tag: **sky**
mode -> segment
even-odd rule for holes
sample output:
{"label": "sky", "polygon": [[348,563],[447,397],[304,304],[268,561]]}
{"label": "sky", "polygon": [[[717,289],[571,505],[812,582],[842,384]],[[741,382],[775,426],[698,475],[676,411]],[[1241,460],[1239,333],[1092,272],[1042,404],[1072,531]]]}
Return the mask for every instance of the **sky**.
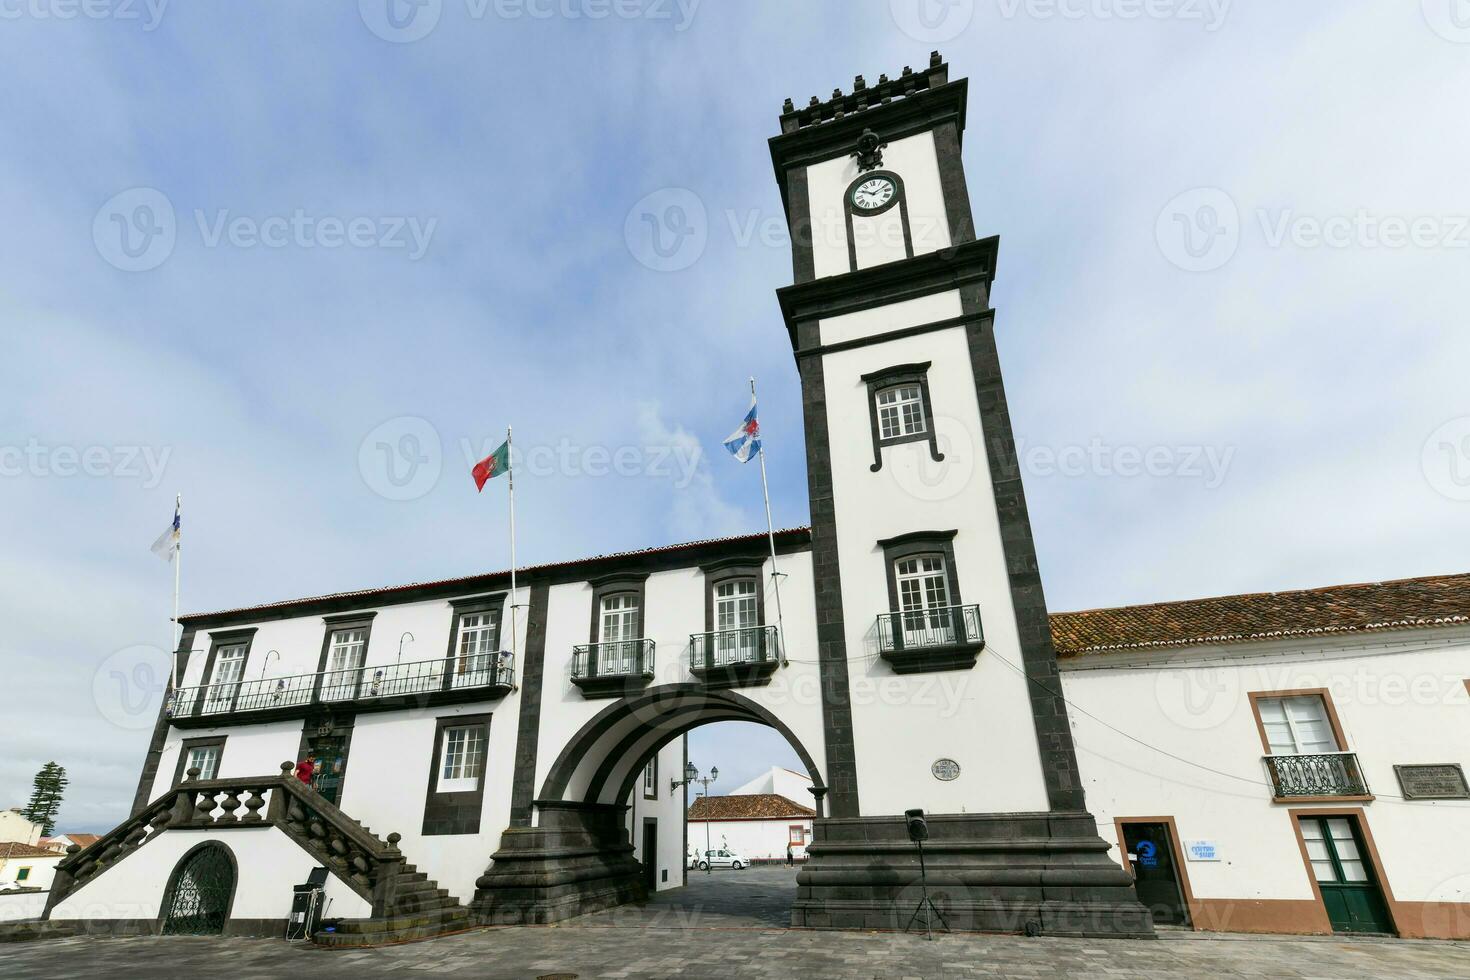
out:
{"label": "sky", "polygon": [[[53,758],[70,771],[62,829],[105,830],[126,815],[156,713],[157,663],[168,640],[173,571],[147,550],[184,497],[184,612],[505,568],[503,497],[476,496],[466,470],[512,424],[526,463],[517,491],[519,560],[532,563],[763,529],[759,474],[720,451],[758,380],[776,526],[807,523],[799,385],[773,291],[792,279],[783,216],[766,146],[782,103],[925,63],[934,47],[971,83],[964,159],[978,230],[1000,236],[995,324],[1047,597],[1053,611],[1470,570],[1470,397],[1465,392],[1470,136],[1451,107],[1470,86],[1470,23],[1454,0],[1352,5],[1329,0],[805,0],[802,4],[687,0],[371,0],[338,3],[0,0],[0,541],[0,653],[10,693],[0,734],[0,807],[24,803],[34,771]],[[691,736],[691,755],[738,783],[792,756],[774,737],[714,726]]]}

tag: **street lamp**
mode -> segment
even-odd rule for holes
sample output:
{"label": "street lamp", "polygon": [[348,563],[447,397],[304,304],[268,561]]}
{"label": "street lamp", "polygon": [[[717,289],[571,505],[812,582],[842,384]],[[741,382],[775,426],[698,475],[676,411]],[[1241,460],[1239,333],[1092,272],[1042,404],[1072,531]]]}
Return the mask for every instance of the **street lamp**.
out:
{"label": "street lamp", "polygon": [[[684,773],[685,777],[682,781],[671,779],[671,797],[679,787],[694,783],[699,783],[704,787],[706,798],[708,794],[708,786],[718,779],[718,766],[713,766],[708,777],[700,777],[698,768],[691,762],[687,762]],[[705,869],[707,874],[713,872],[707,855],[710,849],[710,823],[706,819],[706,844]]]}

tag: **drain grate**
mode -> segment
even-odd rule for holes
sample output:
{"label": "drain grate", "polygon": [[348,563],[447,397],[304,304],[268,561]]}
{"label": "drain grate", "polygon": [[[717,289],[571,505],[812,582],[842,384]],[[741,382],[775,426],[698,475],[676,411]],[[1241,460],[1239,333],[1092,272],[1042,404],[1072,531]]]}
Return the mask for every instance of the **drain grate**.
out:
{"label": "drain grate", "polygon": [[578,980],[578,975],[571,973],[554,973],[538,976],[535,980]]}

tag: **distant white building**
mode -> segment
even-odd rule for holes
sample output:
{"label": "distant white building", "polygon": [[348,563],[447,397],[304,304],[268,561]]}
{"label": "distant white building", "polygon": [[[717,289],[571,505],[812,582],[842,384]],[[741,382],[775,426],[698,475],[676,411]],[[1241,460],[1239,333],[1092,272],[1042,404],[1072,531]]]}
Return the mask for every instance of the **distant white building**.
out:
{"label": "distant white building", "polygon": [[785,861],[788,843],[796,860],[805,860],[807,843],[812,839],[812,818],[816,815],[814,809],[798,801],[811,798],[811,781],[809,777],[781,767],[773,768],[724,796],[701,797],[690,807],[688,836],[691,852],[706,850],[706,840],[711,848],[728,847],[755,861]]}
{"label": "distant white building", "polygon": [[15,889],[37,889],[46,890],[50,888],[57,865],[64,855],[32,844],[13,842],[0,842],[0,891]]}
{"label": "distant white building", "polygon": [[33,822],[23,815],[20,807],[13,807],[0,812],[0,842],[15,842],[32,845],[37,845],[42,835],[43,829],[42,825]]}

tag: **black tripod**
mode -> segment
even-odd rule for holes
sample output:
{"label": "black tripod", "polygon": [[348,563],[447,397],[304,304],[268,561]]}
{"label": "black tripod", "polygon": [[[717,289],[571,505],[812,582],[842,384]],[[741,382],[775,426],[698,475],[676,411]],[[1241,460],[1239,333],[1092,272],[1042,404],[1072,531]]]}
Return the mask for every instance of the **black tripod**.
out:
{"label": "black tripod", "polygon": [[932,918],[937,918],[945,931],[949,931],[949,926],[942,912],[937,908],[928,894],[926,872],[923,850],[923,839],[916,839],[920,864],[922,897],[905,928],[905,932],[909,931],[922,913],[926,929],[926,938],[932,942]]}

